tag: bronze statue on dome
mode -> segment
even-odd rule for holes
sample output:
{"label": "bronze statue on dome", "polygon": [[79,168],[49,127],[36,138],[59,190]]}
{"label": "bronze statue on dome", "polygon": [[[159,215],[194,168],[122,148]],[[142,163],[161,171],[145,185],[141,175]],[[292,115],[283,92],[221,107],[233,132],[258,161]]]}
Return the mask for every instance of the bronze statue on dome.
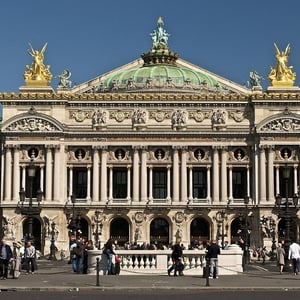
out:
{"label": "bronze statue on dome", "polygon": [[280,51],[277,46],[275,42],[274,45],[276,53],[277,64],[275,68],[271,67],[271,70],[268,76],[268,77],[271,82],[272,86],[293,86],[294,82],[296,78],[296,73],[292,72],[293,67],[291,66],[287,66],[288,61],[290,53],[290,44],[288,44],[285,50],[286,51]]}
{"label": "bronze statue on dome", "polygon": [[26,69],[24,74],[25,82],[29,85],[33,85],[37,84],[44,85],[49,85],[52,77],[52,75],[50,72],[50,67],[49,65],[45,66],[43,60],[44,62],[44,53],[46,49],[47,45],[47,42],[40,51],[36,50],[35,51],[30,43],[29,42],[30,50],[28,50],[29,55],[33,58],[31,66],[27,65],[26,64]]}
{"label": "bronze statue on dome", "polygon": [[163,27],[164,23],[162,17],[159,17],[157,23],[157,28],[150,34],[152,38],[152,48],[156,48],[160,46],[167,48],[168,46],[168,39],[170,35],[169,35]]}

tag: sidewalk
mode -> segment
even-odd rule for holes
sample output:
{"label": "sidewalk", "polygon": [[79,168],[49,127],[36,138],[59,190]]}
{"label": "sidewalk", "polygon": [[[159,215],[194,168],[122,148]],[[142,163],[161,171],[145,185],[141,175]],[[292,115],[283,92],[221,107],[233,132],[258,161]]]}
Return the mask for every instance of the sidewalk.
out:
{"label": "sidewalk", "polygon": [[230,275],[222,276],[218,279],[209,279],[209,286],[206,286],[206,279],[200,274],[197,276],[184,276],[180,277],[168,276],[167,273],[159,275],[147,275],[143,276],[139,275],[113,276],[99,276],[100,286],[96,286],[96,275],[86,275],[74,274],[71,269],[71,265],[68,265],[66,261],[56,261],[38,260],[38,269],[36,273],[31,275],[26,275],[22,273],[19,279],[10,279],[0,281],[0,291],[14,290],[21,291],[27,290],[48,291],[58,290],[56,291],[65,291],[95,289],[106,290],[131,289],[211,289],[234,290],[256,290],[260,289],[267,290],[282,290],[295,289],[300,290],[300,275],[296,276],[288,273],[281,275],[277,272],[273,271],[267,271],[259,265],[249,266],[247,271],[238,275]]}

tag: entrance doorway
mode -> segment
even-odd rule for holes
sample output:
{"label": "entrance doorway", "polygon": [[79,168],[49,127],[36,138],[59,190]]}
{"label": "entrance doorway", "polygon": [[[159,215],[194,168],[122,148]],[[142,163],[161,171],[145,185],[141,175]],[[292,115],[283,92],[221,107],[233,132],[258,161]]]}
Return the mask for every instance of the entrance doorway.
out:
{"label": "entrance doorway", "polygon": [[[35,248],[43,253],[44,247],[44,246],[42,242],[41,229],[41,223],[39,219],[37,218],[33,218],[33,222],[32,227],[33,233],[32,231],[33,240]],[[28,219],[25,219],[23,223],[23,237],[25,237],[29,235],[29,228]]]}
{"label": "entrance doorway", "polygon": [[114,240],[117,240],[119,246],[123,247],[125,243],[129,241],[129,225],[127,221],[123,218],[116,218],[114,219],[113,219],[110,225],[110,238]]}
{"label": "entrance doorway", "polygon": [[150,244],[154,244],[159,248],[160,248],[164,245],[166,246],[170,244],[169,237],[169,224],[165,219],[161,218],[157,218],[153,219],[150,225]]}

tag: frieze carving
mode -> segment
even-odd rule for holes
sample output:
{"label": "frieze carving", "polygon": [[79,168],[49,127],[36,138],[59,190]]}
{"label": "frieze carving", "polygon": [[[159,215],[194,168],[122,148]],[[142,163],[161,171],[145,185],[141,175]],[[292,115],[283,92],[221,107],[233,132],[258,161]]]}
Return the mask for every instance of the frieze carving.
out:
{"label": "frieze carving", "polygon": [[203,122],[204,120],[205,119],[210,118],[211,115],[210,112],[203,112],[199,110],[195,111],[197,112],[191,112],[189,113],[189,117],[190,119],[194,119],[197,122]]}
{"label": "frieze carving", "polygon": [[47,120],[41,118],[35,117],[26,117],[11,123],[11,124],[4,129],[7,131],[25,131],[30,132],[34,131],[47,132],[52,131],[50,132],[57,131],[61,131],[61,129],[59,128],[54,124]]}
{"label": "frieze carving", "polygon": [[145,126],[147,121],[147,113],[146,111],[141,109],[142,108],[137,108],[139,109],[135,109],[132,114],[132,123],[133,127]]}
{"label": "frieze carving", "polygon": [[92,117],[92,126],[94,127],[105,126],[107,121],[107,115],[108,115],[107,111],[106,111],[102,109],[98,109],[94,111]]}
{"label": "frieze carving", "polygon": [[131,115],[130,112],[126,111],[125,111],[117,110],[119,111],[114,111],[110,113],[110,117],[111,119],[115,119],[118,122],[122,122],[126,119],[129,119]]}
{"label": "frieze carving", "polygon": [[242,111],[236,110],[238,111],[233,111],[229,112],[229,117],[235,121],[238,122],[242,122],[245,118],[244,112]]}
{"label": "frieze carving", "polygon": [[186,214],[185,216],[184,212],[176,212],[175,217],[174,215],[174,219],[177,224],[181,224],[182,222],[186,220]]}
{"label": "frieze carving", "polygon": [[214,130],[219,130],[226,129],[227,115],[227,111],[219,108],[212,111],[211,119],[212,125],[212,126]]}
{"label": "frieze carving", "polygon": [[90,119],[91,117],[92,112],[90,111],[82,110],[79,110],[75,111],[70,111],[70,119],[74,119],[78,122],[82,122],[86,119]]}
{"label": "frieze carving", "polygon": [[167,119],[171,119],[171,117],[172,113],[169,111],[165,111],[159,110],[157,111],[151,112],[150,115],[150,119],[154,119],[158,122],[162,122]]}
{"label": "frieze carving", "polygon": [[283,117],[285,118],[280,118],[272,121],[262,126],[260,130],[265,132],[270,131],[283,131],[285,132],[296,131],[300,130],[300,120],[295,118],[289,117]]}
{"label": "frieze carving", "polygon": [[144,213],[142,212],[136,212],[134,216],[133,217],[133,221],[134,219],[135,223],[141,225],[141,222],[142,224],[145,219],[146,221],[146,217]]}
{"label": "frieze carving", "polygon": [[187,118],[187,112],[181,109],[177,109],[177,110],[173,112],[172,119],[172,125],[174,129],[184,127],[186,126]]}

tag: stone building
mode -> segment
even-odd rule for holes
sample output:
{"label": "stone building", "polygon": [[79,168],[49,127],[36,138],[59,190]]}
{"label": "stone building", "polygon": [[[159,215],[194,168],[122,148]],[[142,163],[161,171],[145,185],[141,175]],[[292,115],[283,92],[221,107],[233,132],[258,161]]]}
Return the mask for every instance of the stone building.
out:
{"label": "stone building", "polygon": [[[56,91],[52,88],[50,67],[43,64],[46,45],[40,51],[31,49],[32,65],[27,67],[24,74],[25,82],[18,93],[0,93],[2,106],[1,201],[3,233],[7,240],[25,237],[32,231],[37,247],[45,254],[49,253],[50,241],[54,241],[58,249],[67,250],[71,236],[80,235],[103,244],[109,238],[117,239],[121,246],[126,242],[136,243],[171,244],[179,237],[185,245],[216,238],[221,242],[236,243],[241,236],[252,247],[266,245],[270,247],[273,241],[286,238],[287,228],[291,237],[299,240],[299,214],[292,201],[298,197],[299,176],[300,100],[299,88],[294,85],[294,75],[286,65],[277,64],[270,74],[270,87],[263,92],[257,72],[252,72],[251,88],[241,86],[182,59],[168,48],[168,36],[161,18],[152,34],[152,48],[139,59],[72,88],[68,69],[62,74]],[[279,194],[290,203],[279,208],[275,205]],[[34,168],[35,175],[28,173]]]}

